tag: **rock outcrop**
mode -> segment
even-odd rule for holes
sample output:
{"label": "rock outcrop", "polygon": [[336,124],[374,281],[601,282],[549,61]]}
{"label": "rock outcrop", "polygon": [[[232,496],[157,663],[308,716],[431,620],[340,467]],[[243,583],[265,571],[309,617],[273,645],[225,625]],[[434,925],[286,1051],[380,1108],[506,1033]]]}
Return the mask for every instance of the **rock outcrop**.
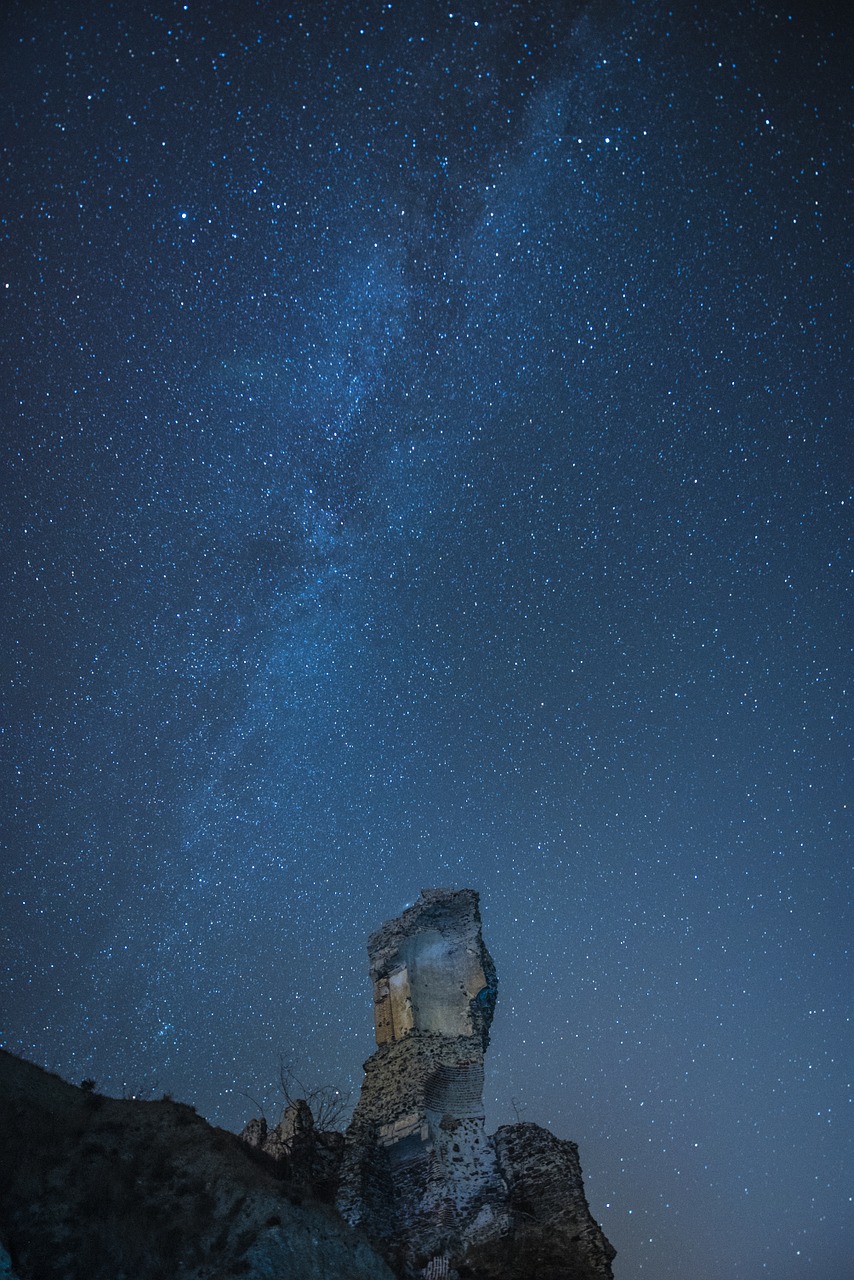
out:
{"label": "rock outcrop", "polygon": [[240,1135],[244,1143],[267,1158],[278,1176],[293,1190],[329,1203],[333,1200],[337,1189],[344,1146],[344,1136],[340,1132],[318,1130],[310,1106],[306,1099],[297,1099],[286,1106],[281,1122],[269,1129],[265,1119],[257,1118],[249,1121]]}
{"label": "rock outcrop", "polygon": [[610,1280],[614,1251],[591,1216],[585,1199],[577,1148],[533,1124],[505,1126],[492,1139],[485,1134],[482,1098],[484,1060],[497,993],[496,970],[482,938],[477,893],[451,890],[424,890],[416,904],[374,933],[368,941],[378,1049],[366,1064],[360,1100],[347,1133],[337,1203],[343,1216],[366,1233],[399,1276],[435,1280],[458,1276],[503,1280]]}

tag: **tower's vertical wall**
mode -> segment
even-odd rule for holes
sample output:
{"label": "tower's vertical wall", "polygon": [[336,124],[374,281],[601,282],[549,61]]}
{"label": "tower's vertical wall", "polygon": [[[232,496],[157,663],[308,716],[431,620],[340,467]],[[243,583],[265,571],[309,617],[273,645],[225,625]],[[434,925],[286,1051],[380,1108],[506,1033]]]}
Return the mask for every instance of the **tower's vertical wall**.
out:
{"label": "tower's vertical wall", "polygon": [[[368,943],[378,1049],[367,1062],[359,1102],[348,1130],[337,1207],[350,1222],[361,1226],[401,1277],[457,1276],[456,1264],[478,1280],[577,1280],[608,1280],[613,1251],[587,1210],[575,1144],[563,1143],[535,1125],[512,1126],[501,1131],[500,1145],[485,1134],[483,1104],[484,1059],[497,993],[495,967],[482,938],[478,896],[473,890],[424,890],[415,904],[372,934]],[[526,1203],[530,1192],[539,1199],[536,1213]]]}
{"label": "tower's vertical wall", "polygon": [[[415,905],[376,931],[369,940],[370,975],[373,983],[377,1051],[365,1065],[366,1076],[349,1134],[338,1205],[351,1222],[361,1222],[377,1235],[405,1239],[410,1258],[428,1260],[459,1234],[461,1216],[500,1191],[494,1152],[485,1134],[482,1098],[484,1053],[496,995],[495,968],[482,939],[477,893],[473,891],[424,890]],[[378,1221],[376,1196],[361,1192],[368,1168],[393,1191],[381,1204]]]}

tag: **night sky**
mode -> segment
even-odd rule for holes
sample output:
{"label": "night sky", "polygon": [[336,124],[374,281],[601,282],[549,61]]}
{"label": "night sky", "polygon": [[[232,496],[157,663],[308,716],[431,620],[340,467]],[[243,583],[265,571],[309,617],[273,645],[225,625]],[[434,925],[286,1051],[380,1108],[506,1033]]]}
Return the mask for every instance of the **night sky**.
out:
{"label": "night sky", "polygon": [[238,1130],[261,1103],[274,1121],[280,1053],[310,1082],[357,1088],[373,1039],[365,938],[427,886],[476,887],[500,985],[485,1091],[490,1127],[524,1117],[579,1142],[590,1206],[616,1247],[618,1280],[839,1280],[851,1255],[850,1132],[844,1109],[849,758],[845,701],[851,500],[845,96],[854,51],[839,9],[751,4],[376,2],[81,4],[7,5],[2,35],[2,334],[3,1044],[76,1082],[92,1076],[104,1092],[189,1100],[212,1121]]}

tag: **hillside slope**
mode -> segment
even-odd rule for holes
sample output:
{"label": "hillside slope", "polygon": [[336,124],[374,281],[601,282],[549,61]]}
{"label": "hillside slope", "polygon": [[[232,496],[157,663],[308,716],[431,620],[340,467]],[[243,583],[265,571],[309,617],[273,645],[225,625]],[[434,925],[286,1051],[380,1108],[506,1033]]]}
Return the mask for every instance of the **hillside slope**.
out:
{"label": "hillside slope", "polygon": [[0,1239],[20,1280],[172,1280],[179,1274],[187,1280],[252,1280],[275,1276],[277,1280],[392,1280],[392,1273],[364,1240],[347,1227],[331,1207],[308,1199],[302,1203],[230,1133],[214,1128],[183,1103],[109,1099],[70,1084],[0,1049]]}

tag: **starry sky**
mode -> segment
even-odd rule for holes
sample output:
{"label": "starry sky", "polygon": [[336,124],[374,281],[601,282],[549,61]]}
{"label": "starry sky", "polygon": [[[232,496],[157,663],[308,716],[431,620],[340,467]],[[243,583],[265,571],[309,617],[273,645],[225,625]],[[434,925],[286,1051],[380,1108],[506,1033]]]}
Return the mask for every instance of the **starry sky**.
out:
{"label": "starry sky", "polygon": [[373,1042],[365,937],[429,886],[476,887],[501,984],[485,1089],[489,1125],[531,1119],[579,1142],[591,1207],[617,1249],[618,1280],[837,1280],[850,1256],[850,1136],[844,1109],[849,759],[845,697],[851,499],[845,129],[852,28],[831,5],[436,0],[99,4],[34,2],[6,5],[2,41],[2,798],[2,1044],[76,1081],[92,1076],[105,1093],[182,1097],[214,1122],[238,1130],[260,1104],[274,1121],[280,1054],[308,1081],[356,1089]]}

